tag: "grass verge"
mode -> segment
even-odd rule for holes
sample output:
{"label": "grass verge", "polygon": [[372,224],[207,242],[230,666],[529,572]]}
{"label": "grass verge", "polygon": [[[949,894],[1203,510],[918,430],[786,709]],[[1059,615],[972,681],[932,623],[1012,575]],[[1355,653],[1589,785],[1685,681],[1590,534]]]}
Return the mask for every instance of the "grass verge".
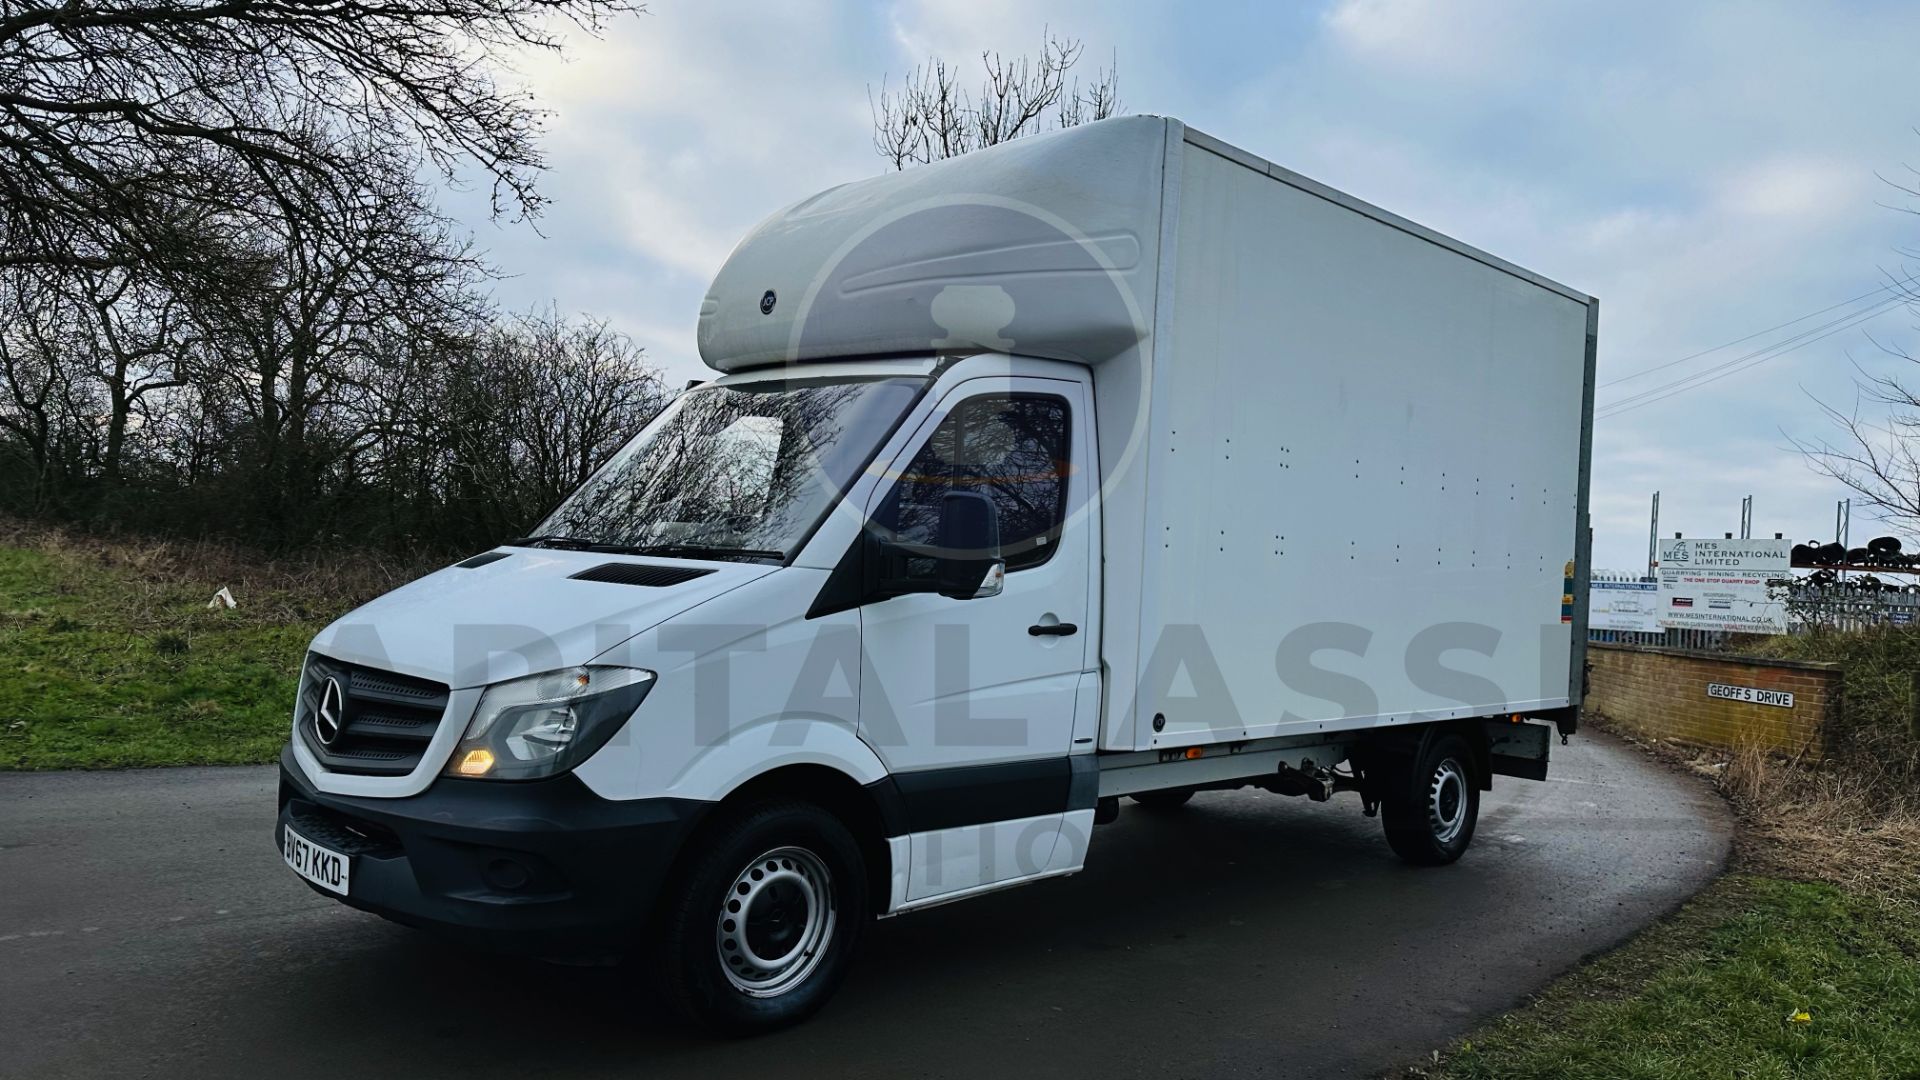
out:
{"label": "grass verge", "polygon": [[[0,755],[0,768],[31,769],[250,763],[271,761],[286,737],[300,659],[311,636],[338,614],[405,578],[409,570],[344,557],[336,562],[274,562],[216,545],[110,543],[0,525]],[[224,585],[240,602],[233,610],[209,610],[206,603]]]}
{"label": "grass verge", "polygon": [[1740,815],[1733,870],[1667,919],[1555,982],[1525,1007],[1491,1022],[1402,1076],[1453,1080],[1723,1078],[1920,1078],[1920,827],[1903,800],[1882,798],[1886,775],[1864,777],[1840,765],[1800,768],[1754,751],[1705,755],[1664,746],[1650,751],[1713,779]]}
{"label": "grass verge", "polygon": [[1429,1075],[1463,1080],[1681,1078],[1886,1078],[1920,1076],[1920,915],[1910,900],[1847,890],[1833,884],[1736,873],[1719,881],[1677,913],[1627,944],[1557,983],[1525,1009],[1501,1018],[1458,1044]]}

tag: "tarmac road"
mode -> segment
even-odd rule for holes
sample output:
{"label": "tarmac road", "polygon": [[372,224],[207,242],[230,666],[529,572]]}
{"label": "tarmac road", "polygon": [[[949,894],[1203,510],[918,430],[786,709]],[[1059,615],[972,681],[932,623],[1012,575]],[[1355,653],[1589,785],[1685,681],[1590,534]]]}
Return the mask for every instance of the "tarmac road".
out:
{"label": "tarmac road", "polygon": [[876,924],[840,997],[807,1026],[754,1041],[710,1042],[674,1027],[633,969],[569,969],[467,953],[316,896],[283,866],[272,839],[276,776],[272,768],[212,768],[78,774],[0,774],[0,1076],[325,1078],[526,1076],[789,1077],[1363,1076],[1416,1057],[1528,994],[1587,954],[1619,942],[1709,881],[1729,851],[1730,818],[1713,795],[1601,734],[1556,749],[1549,783],[1500,779],[1484,805],[1475,847],[1454,867],[1422,871],[1399,865],[1352,795],[1322,805],[1255,792],[1203,793],[1179,814],[1160,818],[1126,803],[1120,822],[1097,829],[1086,873]]}

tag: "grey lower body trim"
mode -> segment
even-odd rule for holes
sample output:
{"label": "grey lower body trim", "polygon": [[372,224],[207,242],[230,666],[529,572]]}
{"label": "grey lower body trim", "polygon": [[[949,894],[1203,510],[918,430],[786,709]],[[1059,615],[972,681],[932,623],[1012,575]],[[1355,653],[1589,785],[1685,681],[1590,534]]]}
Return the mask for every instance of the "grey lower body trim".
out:
{"label": "grey lower body trim", "polygon": [[1093,808],[1096,790],[1097,754],[1078,754],[895,773],[867,787],[881,807],[882,818],[890,835],[916,833]]}
{"label": "grey lower body trim", "polygon": [[1159,752],[1112,755],[1113,761],[1102,760],[1098,776],[1098,795],[1105,797],[1251,778],[1275,773],[1283,763],[1298,768],[1308,761],[1318,767],[1334,766],[1349,757],[1348,742],[1309,737],[1261,740],[1246,744],[1234,753],[1214,746],[1202,757],[1191,759],[1179,757],[1163,761]]}

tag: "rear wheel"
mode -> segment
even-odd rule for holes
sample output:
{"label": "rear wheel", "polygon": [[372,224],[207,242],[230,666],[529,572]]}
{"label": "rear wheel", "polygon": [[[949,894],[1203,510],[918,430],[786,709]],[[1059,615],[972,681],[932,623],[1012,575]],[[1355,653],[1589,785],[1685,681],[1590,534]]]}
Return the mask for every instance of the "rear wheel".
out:
{"label": "rear wheel", "polygon": [[1433,738],[1418,757],[1388,766],[1380,794],[1385,832],[1391,848],[1405,861],[1414,865],[1435,866],[1453,863],[1469,846],[1476,826],[1480,791],[1468,742],[1456,733]]}
{"label": "rear wheel", "polygon": [[1154,791],[1137,793],[1129,796],[1133,801],[1145,809],[1156,812],[1170,812],[1180,809],[1193,797],[1194,791],[1186,790]]}
{"label": "rear wheel", "polygon": [[678,877],[660,926],[664,972],[670,997],[683,1016],[709,1027],[730,1034],[749,1034],[797,1023],[823,1006],[843,977],[868,914],[866,868],[855,839],[836,817],[812,804],[784,800],[747,807],[721,822],[703,837],[691,862]]}

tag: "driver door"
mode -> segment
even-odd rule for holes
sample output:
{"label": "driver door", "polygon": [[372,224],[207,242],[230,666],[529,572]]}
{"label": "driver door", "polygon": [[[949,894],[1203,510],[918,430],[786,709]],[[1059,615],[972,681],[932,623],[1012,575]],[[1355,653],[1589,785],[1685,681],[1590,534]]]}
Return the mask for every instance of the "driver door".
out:
{"label": "driver door", "polygon": [[923,591],[872,602],[861,608],[863,652],[860,731],[893,773],[912,835],[906,899],[909,903],[1028,877],[1049,870],[1067,806],[1075,699],[1094,634],[1088,626],[1091,537],[1084,512],[1093,481],[1084,384],[1062,380],[1021,377],[968,380],[948,392],[867,508],[869,523],[883,537],[930,544],[946,492],[983,493],[996,504],[1006,573],[999,594],[960,600]]}

